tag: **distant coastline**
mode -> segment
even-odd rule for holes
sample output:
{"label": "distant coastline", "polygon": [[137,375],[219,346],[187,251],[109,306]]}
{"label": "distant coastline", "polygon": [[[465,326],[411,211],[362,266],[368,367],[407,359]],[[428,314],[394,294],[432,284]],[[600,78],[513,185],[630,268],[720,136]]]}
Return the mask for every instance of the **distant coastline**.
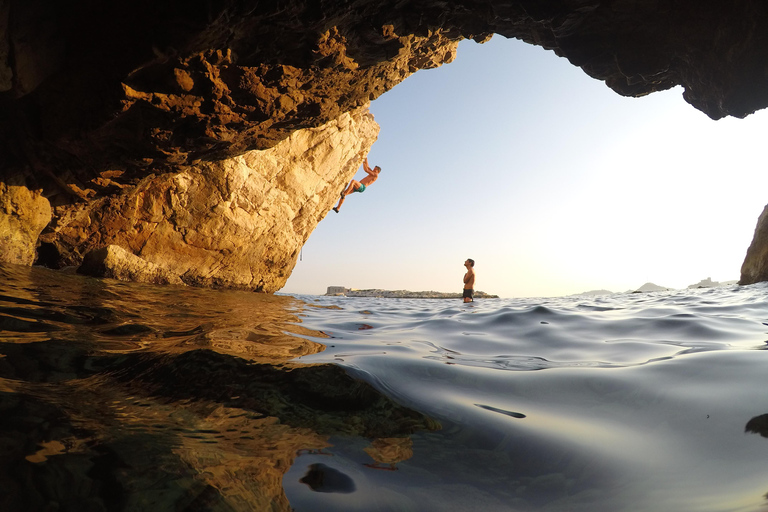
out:
{"label": "distant coastline", "polygon": [[[624,292],[614,292],[602,289],[575,294],[575,296],[589,296],[610,295],[616,293],[628,293],[632,294],[665,291],[672,291],[676,288],[661,286],[648,282],[637,289]],[[709,277],[695,284],[689,285],[686,289],[700,289],[721,287],[734,285],[739,282],[735,280],[722,282],[712,281]]]}
{"label": "distant coastline", "polygon": [[[361,289],[352,289],[340,286],[328,286],[326,296],[364,297],[387,298],[408,298],[443,299],[458,299],[462,298],[462,293],[449,293],[433,291],[419,291],[415,292],[406,290]],[[498,295],[494,295],[488,294],[482,291],[475,291],[474,298],[490,299],[499,298]]]}
{"label": "distant coastline", "polygon": [[[390,290],[378,289],[362,289],[348,288],[341,286],[329,286],[324,296],[394,298],[409,299],[413,298],[428,299],[461,299],[463,294],[432,291]],[[616,292],[604,289],[594,290],[571,295],[589,297],[605,295],[647,293],[677,290],[674,288],[661,286],[648,282],[636,289],[632,289],[622,292]],[[689,285],[686,289],[695,289],[712,288],[735,285],[738,281],[729,281],[719,282],[706,278],[695,284]],[[481,291],[476,291],[473,297],[481,299],[498,299],[499,295],[494,295]]]}

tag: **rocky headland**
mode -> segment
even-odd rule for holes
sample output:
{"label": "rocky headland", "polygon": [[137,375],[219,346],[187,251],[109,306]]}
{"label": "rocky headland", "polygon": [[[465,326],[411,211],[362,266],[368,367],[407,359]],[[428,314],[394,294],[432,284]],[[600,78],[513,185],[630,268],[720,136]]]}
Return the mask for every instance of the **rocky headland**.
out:
{"label": "rocky headland", "polygon": [[741,268],[741,277],[739,281],[739,285],[744,285],[753,284],[759,282],[768,281],[768,204],[759,217],[757,223],[754,234],[753,240],[747,251],[745,259]]}
{"label": "rocky headland", "polygon": [[[302,245],[330,209],[343,183],[350,179],[376,139],[378,128],[366,109],[370,102],[418,70],[450,63],[461,39],[486,40],[494,34],[546,47],[623,96],[640,96],[682,85],[685,100],[714,119],[726,116],[744,117],[768,105],[768,5],[758,0],[731,2],[685,1],[663,4],[653,1],[541,0],[379,1],[332,2],[231,0],[194,2],[137,0],[128,6],[111,2],[34,0],[0,0],[0,261],[22,265],[81,266],[83,272],[133,280],[277,291],[289,277]],[[768,279],[768,240],[759,229],[742,273],[742,283]]]}

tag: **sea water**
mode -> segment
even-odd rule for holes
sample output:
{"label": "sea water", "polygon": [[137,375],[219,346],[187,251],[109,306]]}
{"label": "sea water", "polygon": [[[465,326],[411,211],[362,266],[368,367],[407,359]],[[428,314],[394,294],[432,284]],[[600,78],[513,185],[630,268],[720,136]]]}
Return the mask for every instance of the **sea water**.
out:
{"label": "sea water", "polygon": [[0,510],[118,510],[477,511],[768,511],[768,285],[650,293],[540,299],[489,299],[467,304],[454,300],[268,296],[253,293],[122,283],[33,268],[0,266]]}

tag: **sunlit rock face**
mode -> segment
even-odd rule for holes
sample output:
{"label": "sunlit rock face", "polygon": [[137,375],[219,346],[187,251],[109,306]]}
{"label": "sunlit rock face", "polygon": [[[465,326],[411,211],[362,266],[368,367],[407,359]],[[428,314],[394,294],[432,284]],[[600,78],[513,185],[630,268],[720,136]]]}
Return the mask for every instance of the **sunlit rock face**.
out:
{"label": "sunlit rock face", "polygon": [[748,250],[741,268],[741,275],[739,284],[746,285],[764,281],[768,281],[768,205],[759,217],[752,242]]}
{"label": "sunlit rock face", "polygon": [[[246,151],[270,149],[299,130],[320,127],[364,106],[415,71],[451,62],[461,38],[485,40],[492,32],[549,48],[622,95],[639,96],[681,84],[687,101],[713,118],[747,115],[768,105],[768,6],[760,0],[734,2],[553,0],[496,1],[460,0],[449,2],[360,0],[353,2],[294,0],[267,2],[254,0],[133,2],[129,6],[113,2],[34,0],[0,1],[0,181],[18,180],[55,206],[53,222],[45,234],[57,233],[81,212],[99,212],[105,202],[124,208],[126,219],[133,215],[130,200],[170,190],[169,198],[193,198],[183,190],[181,173],[206,174],[218,167],[238,167]],[[220,273],[187,274],[187,281],[197,284],[236,284],[266,291],[278,286],[290,269],[295,247],[284,255],[271,246],[270,238],[306,238],[281,231],[294,221],[267,226],[257,234],[272,267],[251,269],[248,279],[228,261],[227,240],[207,241],[223,257]],[[126,234],[125,222],[88,214],[95,223],[93,245],[112,243],[157,265],[172,265],[181,276],[189,270],[174,261],[182,254],[161,247],[159,234],[156,248]],[[35,239],[23,247],[0,246],[1,261],[27,261]],[[44,245],[40,261],[61,264],[62,256]],[[216,212],[227,210],[204,202],[202,194],[187,205]],[[206,177],[204,187],[217,188],[220,178]],[[205,239],[210,228],[186,226]],[[65,257],[82,257],[82,245]],[[285,198],[287,210],[296,211],[292,199]],[[349,174],[341,164],[337,182]]]}
{"label": "sunlit rock face", "polygon": [[[327,215],[347,181],[352,177],[378,135],[379,127],[366,109],[357,109],[317,128],[298,130],[272,148],[214,162],[202,162],[181,172],[148,177],[119,194],[89,202],[86,206],[58,207],[57,225],[41,237],[62,263],[77,264],[86,256],[85,273],[128,280],[251,289],[266,292],[276,291],[284,285],[304,243],[319,221]],[[125,249],[128,254],[120,258],[120,251],[105,251],[105,246]]]}

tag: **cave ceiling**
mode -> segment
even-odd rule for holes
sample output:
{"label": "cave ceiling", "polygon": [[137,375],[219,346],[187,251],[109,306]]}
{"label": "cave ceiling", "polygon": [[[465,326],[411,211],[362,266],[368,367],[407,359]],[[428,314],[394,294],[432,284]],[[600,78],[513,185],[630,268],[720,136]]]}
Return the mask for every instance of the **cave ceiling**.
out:
{"label": "cave ceiling", "polygon": [[461,39],[487,40],[493,33],[550,49],[620,95],[640,96],[682,85],[686,101],[715,120],[727,116],[742,118],[768,105],[768,4],[762,1],[552,0],[506,1],[411,1],[187,0],[112,2],[89,0],[0,0],[0,69],[1,171],[5,176],[24,171],[42,186],[67,186],[109,172],[113,183],[134,180],[149,173],[172,171],[200,160],[217,160],[273,146],[298,129],[317,126],[370,102],[417,70],[450,63]]}

